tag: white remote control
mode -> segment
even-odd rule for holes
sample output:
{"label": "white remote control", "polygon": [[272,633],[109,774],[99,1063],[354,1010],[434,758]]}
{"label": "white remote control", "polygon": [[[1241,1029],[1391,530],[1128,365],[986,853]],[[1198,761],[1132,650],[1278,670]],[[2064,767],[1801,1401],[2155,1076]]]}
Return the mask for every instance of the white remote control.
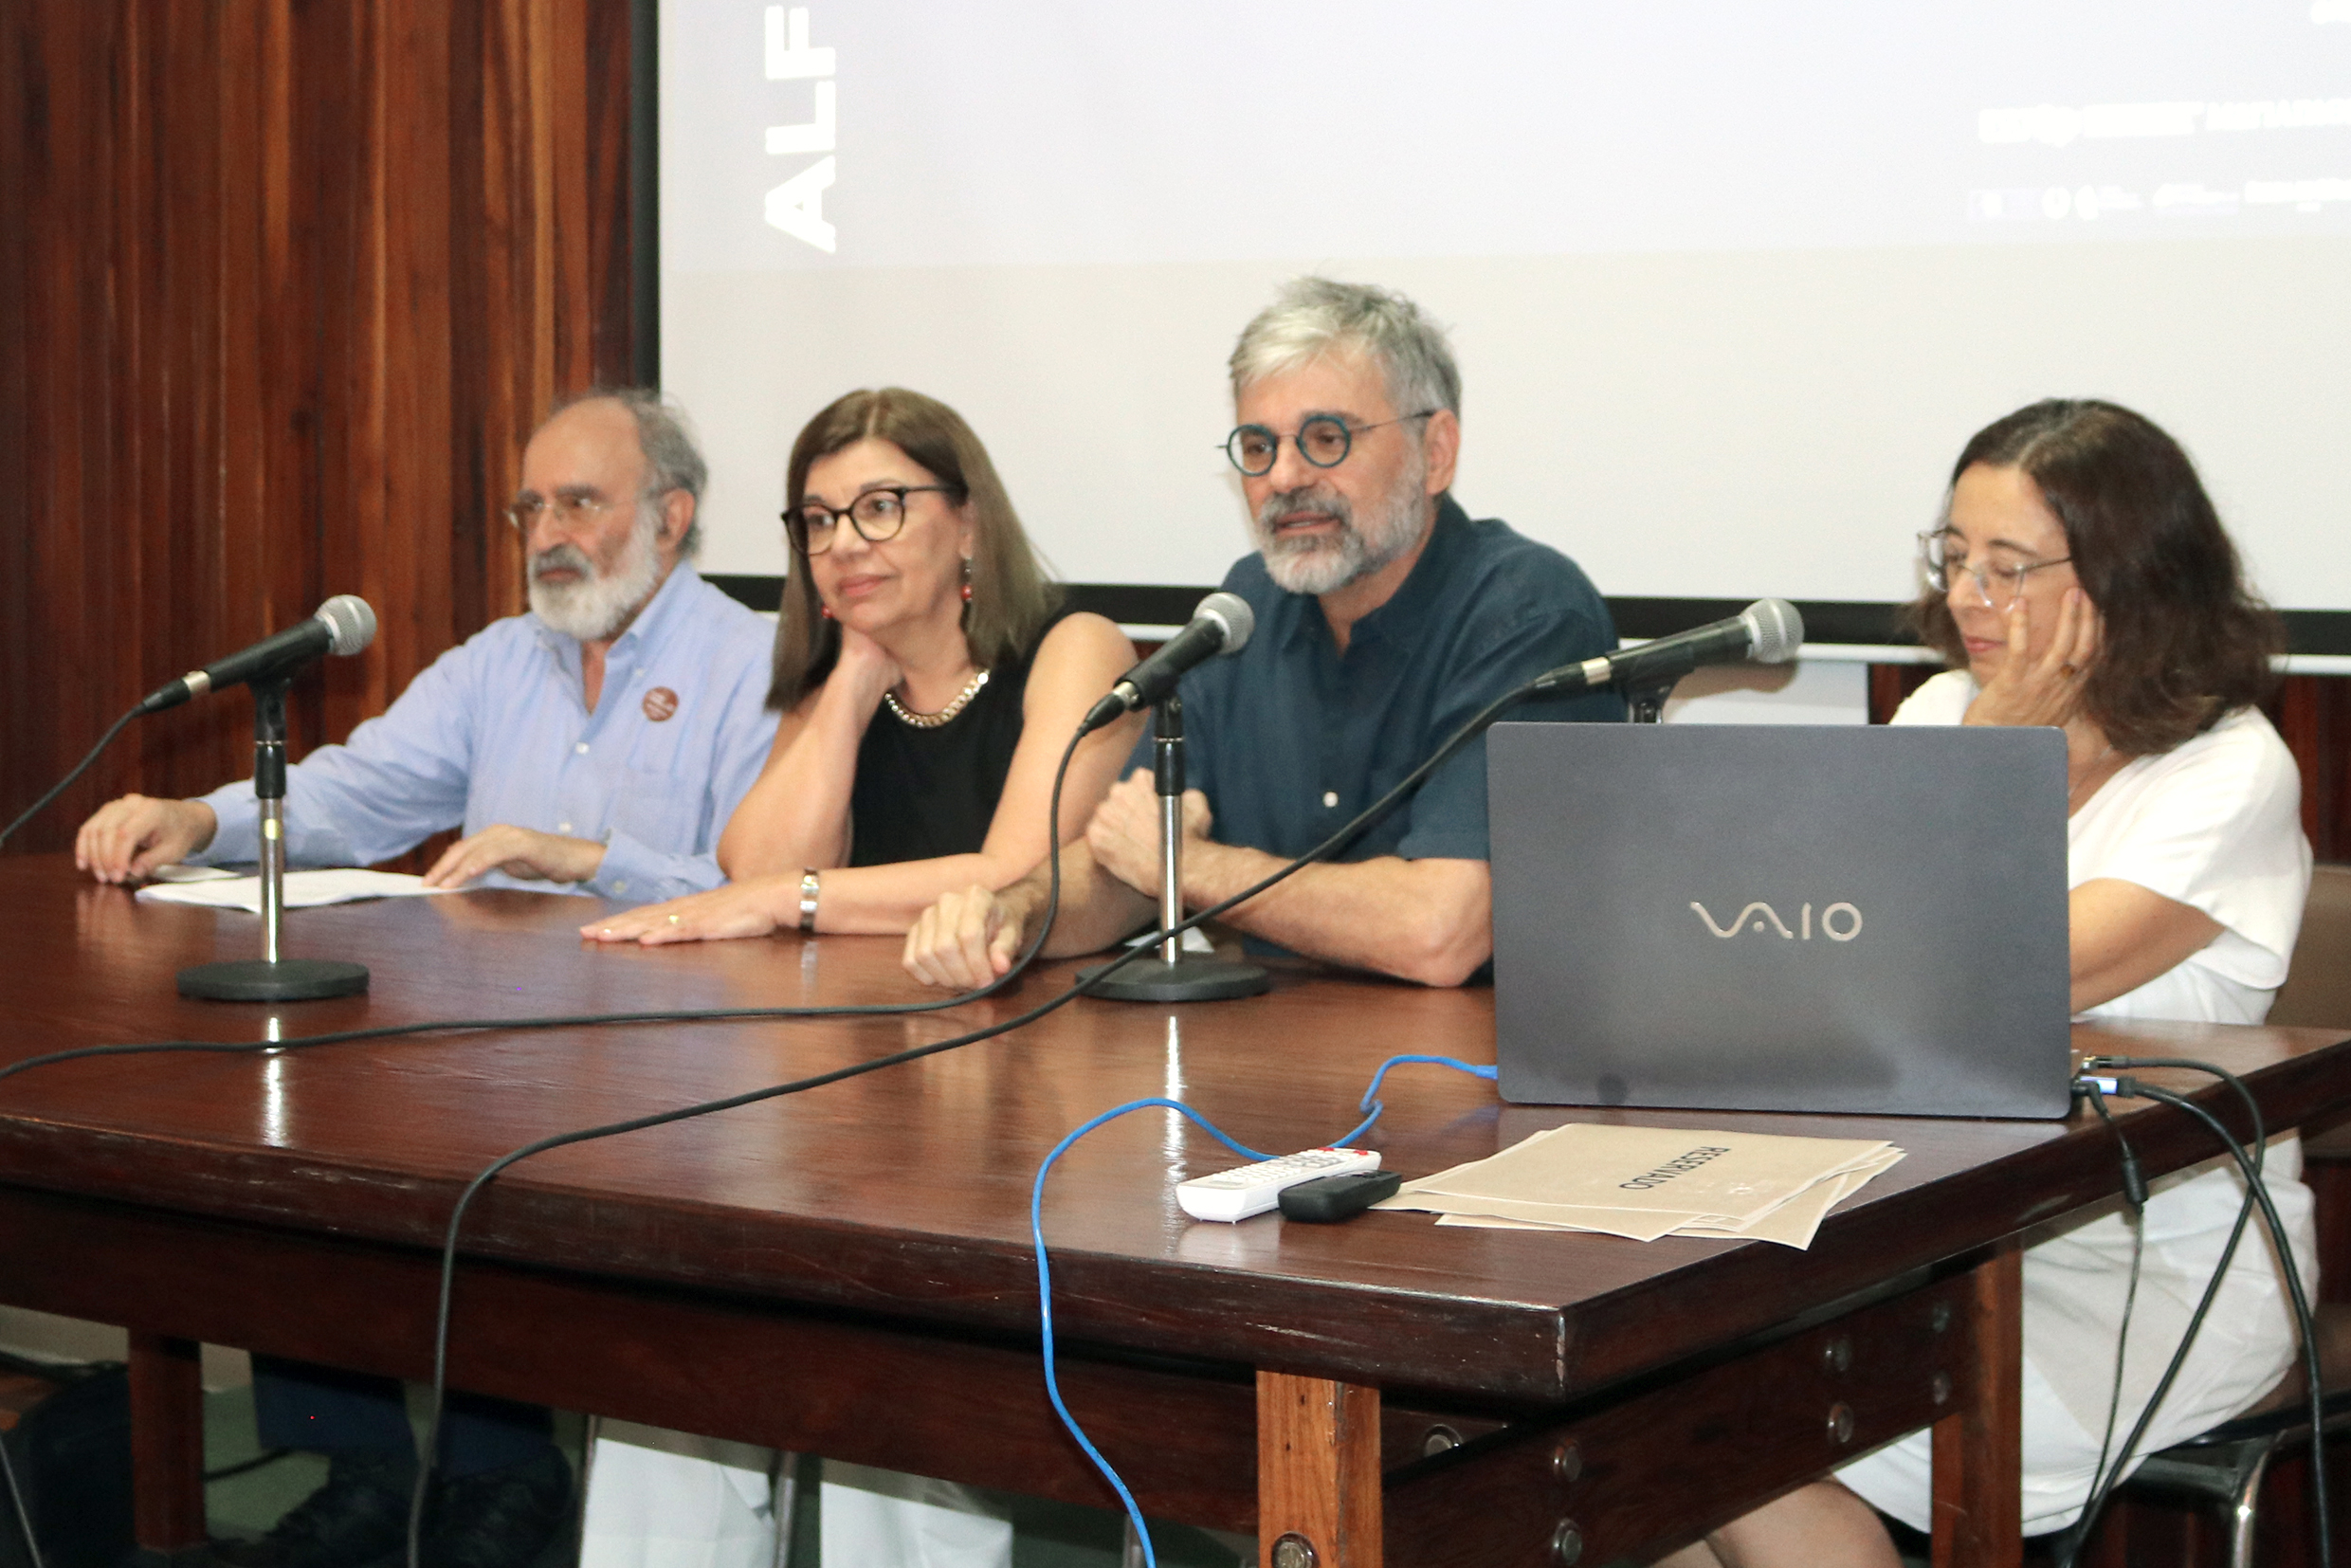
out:
{"label": "white remote control", "polygon": [[1282,1190],[1317,1178],[1377,1170],[1382,1158],[1376,1151],[1318,1148],[1278,1158],[1239,1167],[1178,1183],[1176,1193],[1181,1208],[1194,1219],[1235,1222],[1276,1209]]}

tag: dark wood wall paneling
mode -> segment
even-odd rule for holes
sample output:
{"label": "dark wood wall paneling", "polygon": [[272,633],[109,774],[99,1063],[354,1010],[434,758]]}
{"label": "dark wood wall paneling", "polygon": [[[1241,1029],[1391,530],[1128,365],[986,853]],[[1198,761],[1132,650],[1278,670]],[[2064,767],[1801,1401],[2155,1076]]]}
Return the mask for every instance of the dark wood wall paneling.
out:
{"label": "dark wood wall paneling", "polygon": [[[376,647],[361,659],[329,662],[298,683],[292,718],[298,752],[376,714],[436,654],[521,603],[519,546],[493,511],[515,486],[521,441],[556,394],[630,374],[629,0],[22,0],[0,10],[0,820],[12,815],[74,763],[117,715],[160,682],[300,619],[334,592],[361,593],[382,620]],[[9,847],[55,849],[97,803],[122,792],[198,793],[249,766],[249,703],[232,694],[139,722],[87,778]]]}

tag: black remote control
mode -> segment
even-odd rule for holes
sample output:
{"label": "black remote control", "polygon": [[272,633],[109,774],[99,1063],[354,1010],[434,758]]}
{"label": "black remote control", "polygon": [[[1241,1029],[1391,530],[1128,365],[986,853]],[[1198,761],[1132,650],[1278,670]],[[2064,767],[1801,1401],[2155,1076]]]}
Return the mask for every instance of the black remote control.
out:
{"label": "black remote control", "polygon": [[1345,1220],[1397,1192],[1403,1178],[1397,1172],[1375,1171],[1325,1176],[1284,1189],[1279,1195],[1279,1209],[1285,1218],[1313,1223],[1332,1223]]}

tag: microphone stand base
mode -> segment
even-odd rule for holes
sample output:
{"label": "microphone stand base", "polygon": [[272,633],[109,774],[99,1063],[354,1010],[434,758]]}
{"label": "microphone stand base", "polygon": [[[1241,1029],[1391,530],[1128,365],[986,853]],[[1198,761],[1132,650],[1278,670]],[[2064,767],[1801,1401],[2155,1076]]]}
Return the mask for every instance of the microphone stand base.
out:
{"label": "microphone stand base", "polygon": [[370,975],[365,965],[328,959],[252,959],[218,962],[181,969],[177,974],[177,993],[186,997],[229,1001],[285,1001],[333,998],[360,994],[368,990]]}
{"label": "microphone stand base", "polygon": [[1103,964],[1079,972],[1078,980],[1087,995],[1118,1000],[1161,1003],[1233,999],[1262,994],[1270,988],[1268,974],[1257,966],[1201,956],[1186,955],[1172,965],[1155,957],[1132,959],[1100,983],[1088,983],[1111,966]]}

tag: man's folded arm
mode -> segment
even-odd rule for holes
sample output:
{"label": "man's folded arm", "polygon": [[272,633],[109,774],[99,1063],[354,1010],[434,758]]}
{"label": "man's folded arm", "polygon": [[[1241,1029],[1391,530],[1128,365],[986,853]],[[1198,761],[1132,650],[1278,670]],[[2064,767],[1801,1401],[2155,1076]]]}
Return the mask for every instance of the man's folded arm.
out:
{"label": "man's folded arm", "polygon": [[[1491,955],[1490,872],[1484,859],[1381,857],[1356,863],[1310,865],[1221,918],[1234,927],[1305,956],[1435,986],[1455,986],[1467,981]],[[1196,909],[1223,901],[1282,867],[1284,860],[1262,851],[1194,838],[1185,844],[1186,905]]]}

